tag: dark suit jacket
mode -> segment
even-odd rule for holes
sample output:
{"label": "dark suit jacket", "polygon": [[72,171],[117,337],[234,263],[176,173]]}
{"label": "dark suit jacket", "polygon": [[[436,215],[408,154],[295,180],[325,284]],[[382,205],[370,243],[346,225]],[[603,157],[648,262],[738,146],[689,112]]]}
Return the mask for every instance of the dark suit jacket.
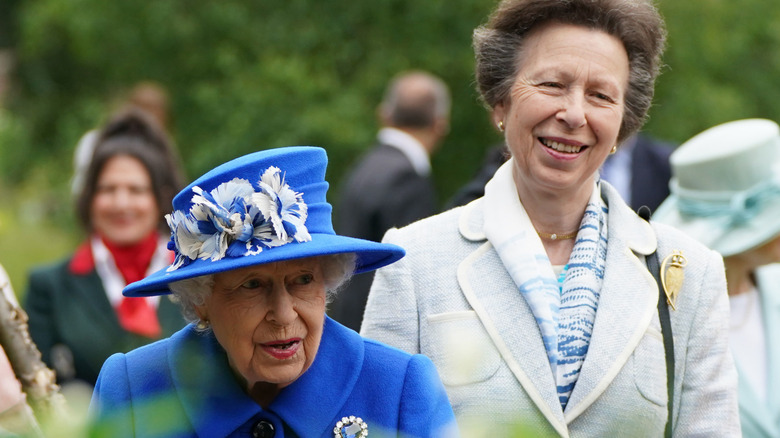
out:
{"label": "dark suit jacket", "polygon": [[[386,230],[395,227],[400,227],[437,212],[437,202],[434,184],[430,177],[421,176],[416,172],[408,158],[398,149],[389,145],[379,144],[362,157],[343,183],[338,205],[335,211],[337,233],[348,236],[380,242]],[[329,315],[341,323],[355,330],[359,330],[368,293],[374,273],[368,273],[355,276],[330,306]]]}
{"label": "dark suit jacket", "polygon": [[[55,264],[33,270],[30,276],[24,306],[29,318],[29,329],[31,337],[41,352],[43,361],[57,372],[60,383],[74,378],[94,385],[103,362],[113,353],[129,351],[154,340],[125,331],[120,325],[118,318],[107,297],[100,278],[94,269],[86,274],[76,274],[69,268],[72,257]],[[161,297],[157,312],[163,337],[168,337],[186,324],[177,305],[165,297]],[[72,362],[67,360],[68,350],[72,356]],[[76,374],[68,377],[70,367]]]}
{"label": "dark suit jacket", "polygon": [[455,207],[465,205],[476,199],[480,198],[484,195],[485,185],[493,176],[497,170],[505,161],[509,159],[509,152],[504,143],[493,146],[486,151],[482,165],[478,171],[472,179],[460,188],[457,191],[445,206],[445,211]]}
{"label": "dark suit jacket", "polygon": [[671,169],[669,158],[674,149],[670,144],[658,141],[639,133],[637,143],[633,150],[631,176],[631,207],[636,211],[640,206],[645,205],[653,211],[663,202],[670,193],[669,182],[671,175]]}
{"label": "dark suit jacket", "polygon": [[370,437],[453,437],[455,419],[444,388],[430,359],[421,355],[412,355],[362,337],[327,318],[315,361],[306,372],[282,390],[265,410],[248,396],[231,371],[224,351],[212,334],[199,334],[191,325],[166,339],[125,354],[116,354],[107,360],[98,380],[90,407],[98,425],[97,433],[90,436],[159,438],[166,437],[251,437],[254,426],[260,422],[273,425],[276,437],[333,437],[336,424],[342,417],[359,416],[367,424]]}

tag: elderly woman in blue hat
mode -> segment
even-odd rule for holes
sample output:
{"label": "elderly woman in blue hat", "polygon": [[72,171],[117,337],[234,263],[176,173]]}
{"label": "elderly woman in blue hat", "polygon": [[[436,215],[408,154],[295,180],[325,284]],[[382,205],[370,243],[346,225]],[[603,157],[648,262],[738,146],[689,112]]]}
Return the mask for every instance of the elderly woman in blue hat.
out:
{"label": "elderly woman in blue hat", "polygon": [[172,232],[170,247],[177,254],[174,262],[168,267],[124,288],[125,296],[175,295],[191,324],[169,338],[128,353],[110,356],[100,372],[90,408],[96,420],[95,432],[98,436],[179,437],[358,437],[375,436],[434,437],[457,435],[452,409],[432,362],[423,355],[411,355],[367,339],[329,319],[325,313],[329,296],[355,272],[367,272],[394,262],[405,254],[401,247],[335,235],[331,223],[331,206],[325,201],[328,184],[324,179],[327,159],[324,149],[312,147],[288,147],[249,154],[222,165],[200,177],[176,196],[168,222]]}
{"label": "elderly woman in blue hat", "polygon": [[671,194],[654,215],[655,220],[675,226],[718,252],[724,257],[730,305],[730,347],[736,363],[739,377],[739,403],[742,431],[744,437],[780,437],[780,263],[780,146],[780,129],[774,121],[760,119],[748,119],[729,122],[711,128],[695,136],[679,147],[671,157],[672,171]]}

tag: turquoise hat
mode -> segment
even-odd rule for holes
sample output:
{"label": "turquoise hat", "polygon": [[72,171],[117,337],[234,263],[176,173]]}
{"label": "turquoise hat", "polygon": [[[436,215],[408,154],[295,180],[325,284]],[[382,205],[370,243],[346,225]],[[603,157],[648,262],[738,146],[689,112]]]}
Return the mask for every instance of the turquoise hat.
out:
{"label": "turquoise hat", "polygon": [[653,216],[656,221],[669,224],[685,232],[725,256],[741,253],[761,245],[780,235],[780,128],[776,122],[764,119],[744,119],[721,124],[706,130],[680,145],[671,156],[672,178],[670,182],[670,195],[659,207]]}
{"label": "turquoise hat", "polygon": [[394,262],[404,256],[404,250],[397,246],[337,235],[331,224],[331,206],[326,200],[328,184],[325,180],[327,157],[325,150],[317,147],[299,146],[266,150],[242,156],[219,166],[200,177],[179,193],[173,200],[173,213],[166,216],[172,234],[168,247],[175,253],[175,261],[169,266],[125,287],[122,294],[131,297],[169,294],[168,284],[179,280],[273,262],[331,254],[356,253],[356,273],[371,271]]}

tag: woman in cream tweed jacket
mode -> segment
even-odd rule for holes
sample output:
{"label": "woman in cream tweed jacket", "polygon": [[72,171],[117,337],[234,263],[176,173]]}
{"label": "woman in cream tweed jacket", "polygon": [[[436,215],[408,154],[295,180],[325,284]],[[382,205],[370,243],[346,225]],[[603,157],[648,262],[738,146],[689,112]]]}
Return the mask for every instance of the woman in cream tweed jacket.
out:
{"label": "woman in cream tweed jacket", "polygon": [[609,234],[605,276],[587,359],[564,412],[561,407],[535,318],[484,232],[485,197],[461,207],[387,233],[383,241],[405,247],[408,255],[402,260],[377,272],[367,306],[361,334],[413,353],[427,354],[437,367],[463,429],[482,426],[493,432],[522,423],[537,433],[565,436],[662,436],[666,415],[667,394],[664,350],[657,307],[658,289],[644,258],[655,251],[663,258],[674,250],[681,250],[688,260],[683,287],[671,317],[675,343],[674,436],[740,436],[736,400],[736,374],[727,349],[728,305],[721,257],[668,226],[650,225],[638,217],[607,182],[601,182],[602,197],[609,207]]}
{"label": "woman in cream tweed jacket", "polygon": [[[495,125],[502,133],[512,157],[485,187],[485,196],[468,205],[387,233],[384,240],[407,248],[406,259],[376,274],[364,316],[362,334],[412,352],[430,356],[441,375],[464,436],[532,436],[559,435],[564,437],[663,436],[739,436],[736,371],[728,349],[728,304],[722,258],[671,227],[652,226],[632,212],[608,184],[599,181],[598,170],[609,154],[641,126],[650,104],[664,42],[663,22],[650,0],[502,0],[486,24],[474,32],[477,84]],[[661,260],[678,250],[685,264],[675,310],[670,310],[675,349],[674,399],[668,401],[665,350],[657,307],[659,291],[645,259],[656,251]]]}

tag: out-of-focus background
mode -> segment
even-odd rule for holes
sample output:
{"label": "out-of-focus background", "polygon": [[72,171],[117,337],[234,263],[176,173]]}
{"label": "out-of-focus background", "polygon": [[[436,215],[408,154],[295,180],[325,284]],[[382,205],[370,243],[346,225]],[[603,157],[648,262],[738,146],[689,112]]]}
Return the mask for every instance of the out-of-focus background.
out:
{"label": "out-of-focus background", "polygon": [[[70,185],[74,147],[83,134],[101,124],[136,82],[153,81],[165,88],[170,96],[171,133],[180,150],[189,179],[222,162],[255,150],[290,145],[319,145],[329,150],[330,203],[334,203],[345,169],[373,142],[378,125],[374,112],[390,77],[405,69],[425,69],[443,78],[453,91],[452,129],[432,164],[442,204],[478,170],[485,150],[500,140],[473,87],[472,30],[484,21],[497,0],[380,0],[376,1],[164,0],[147,1],[113,0],[0,0],[0,261],[8,270],[17,293],[23,293],[29,267],[65,256],[83,238],[74,218]],[[739,118],[764,117],[780,121],[780,3],[768,0],[663,0],[658,4],[669,29],[666,67],[658,83],[655,101],[645,132],[677,144],[714,124]]]}

